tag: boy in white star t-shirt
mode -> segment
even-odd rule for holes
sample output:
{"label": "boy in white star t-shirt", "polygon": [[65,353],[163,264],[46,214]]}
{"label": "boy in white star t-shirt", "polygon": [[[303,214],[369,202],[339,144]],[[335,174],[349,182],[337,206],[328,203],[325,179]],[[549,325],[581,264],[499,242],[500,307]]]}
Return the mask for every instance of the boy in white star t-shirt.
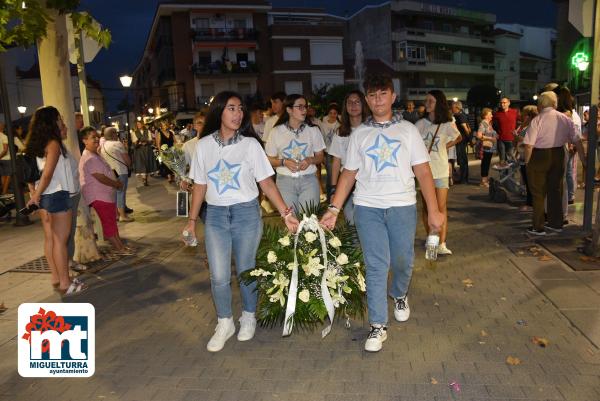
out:
{"label": "boy in white star t-shirt", "polygon": [[387,305],[388,273],[391,265],[393,274],[389,294],[395,301],[394,315],[397,321],[407,321],[410,311],[407,300],[407,294],[411,278],[414,254],[414,239],[416,228],[416,195],[414,177],[418,179],[426,203],[429,209],[429,225],[434,231],[443,225],[443,217],[438,210],[427,151],[416,127],[393,113],[391,107],[396,97],[390,77],[373,75],[367,78],[364,83],[368,105],[373,116],[351,134],[346,164],[338,182],[336,191],[328,210],[320,222],[329,228],[334,228],[338,213],[355,182],[354,201],[354,212],[355,222],[363,252],[366,270],[368,316],[371,328],[365,344],[365,351],[378,352],[387,338],[388,309]]}

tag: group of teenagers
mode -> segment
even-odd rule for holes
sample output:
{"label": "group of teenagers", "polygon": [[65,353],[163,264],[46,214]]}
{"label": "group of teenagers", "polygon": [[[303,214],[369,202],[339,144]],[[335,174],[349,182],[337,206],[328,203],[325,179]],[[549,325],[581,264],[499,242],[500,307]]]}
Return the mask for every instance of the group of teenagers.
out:
{"label": "group of teenagers", "polygon": [[70,296],[78,294],[86,290],[87,286],[84,282],[70,276],[70,269],[84,271],[88,267],[74,261],[75,249],[75,236],[79,203],[82,199],[85,206],[94,209],[100,221],[104,237],[112,246],[114,250],[126,254],[133,254],[134,250],[125,244],[119,234],[117,220],[130,221],[126,213],[125,197],[127,184],[128,167],[131,163],[127,151],[119,139],[116,129],[112,127],[105,128],[101,144],[100,134],[92,127],[86,127],[76,118],[78,137],[83,149],[80,157],[68,149],[64,142],[67,138],[67,128],[59,111],[54,106],[45,106],[36,110],[31,119],[24,147],[24,154],[34,160],[40,173],[39,179],[28,184],[30,198],[27,203],[27,208],[31,210],[39,209],[39,214],[44,234],[44,253],[49,267],[52,287],[63,296]]}
{"label": "group of teenagers", "polygon": [[[439,253],[451,254],[445,243],[447,224],[446,204],[449,185],[448,150],[462,139],[444,93],[438,90],[429,91],[425,103],[427,117],[413,125],[392,109],[396,96],[391,78],[384,75],[369,75],[364,82],[364,93],[357,90],[350,92],[343,101],[340,121],[328,144],[322,130],[307,117],[308,100],[300,94],[290,94],[283,99],[280,112],[265,122],[262,137],[257,133],[241,96],[233,91],[216,94],[205,115],[203,127],[191,158],[189,176],[193,181],[190,217],[183,230],[194,234],[202,202],[207,203],[204,225],[205,243],[211,282],[211,290],[217,316],[215,332],[206,345],[209,352],[219,352],[236,332],[232,309],[231,260],[233,255],[238,275],[254,267],[263,226],[259,193],[263,194],[278,212],[289,230],[295,232],[299,224],[298,217],[306,206],[320,201],[318,172],[321,164],[330,158],[330,203],[320,221],[324,227],[333,228],[341,212],[357,229],[366,268],[367,299],[370,328],[365,344],[365,351],[378,352],[387,338],[388,312],[388,293],[394,304],[394,318],[402,322],[409,318],[408,292],[413,268],[415,233],[418,219],[416,176],[423,204],[421,216],[427,232],[436,232],[441,236]],[[241,282],[240,287],[242,310],[237,337],[239,341],[248,341],[255,335],[257,298],[256,285]],[[388,292],[388,272],[392,269],[391,285]]]}

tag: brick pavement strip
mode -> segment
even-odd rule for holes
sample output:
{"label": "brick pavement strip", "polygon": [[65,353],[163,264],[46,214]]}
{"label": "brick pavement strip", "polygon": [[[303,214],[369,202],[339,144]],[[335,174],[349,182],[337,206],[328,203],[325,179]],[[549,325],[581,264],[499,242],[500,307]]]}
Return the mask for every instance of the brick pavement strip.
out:
{"label": "brick pavement strip", "polygon": [[[523,224],[506,205],[487,204],[478,197],[477,187],[453,187],[450,199],[450,228],[449,245],[456,254],[431,265],[424,262],[422,250],[418,246],[410,298],[412,316],[407,323],[390,322],[388,340],[379,354],[367,354],[362,349],[367,327],[365,322],[354,320],[350,331],[338,323],[328,338],[321,339],[319,333],[297,333],[288,338],[281,338],[281,328],[269,329],[259,328],[253,341],[239,344],[234,336],[219,354],[209,354],[204,346],[214,330],[215,318],[203,248],[183,249],[177,244],[180,222],[173,219],[165,221],[141,238],[151,249],[144,257],[103,271],[87,293],[73,300],[94,303],[97,314],[97,367],[95,376],[87,380],[41,380],[20,378],[16,371],[15,313],[0,318],[0,352],[4,358],[0,358],[0,400],[22,401],[48,400],[47,394],[66,400],[96,399],[105,401],[246,400],[312,401],[353,400],[419,401],[442,400],[539,400],[598,401],[600,397],[600,353],[547,297],[543,295],[516,265],[522,261],[497,240],[502,237],[526,241],[514,233]],[[544,350],[530,342],[533,335],[549,338],[550,345]],[[239,293],[234,285],[235,319],[240,315]],[[520,357],[521,365],[511,366],[505,362],[508,356]],[[455,381],[461,384],[461,393],[453,393],[448,384]],[[25,300],[27,295],[16,291],[10,295]],[[0,288],[9,288],[0,274]],[[474,282],[469,289],[463,282],[467,278]],[[527,325],[518,325],[517,320],[526,320]],[[49,295],[39,301],[57,299]],[[540,272],[539,266],[529,270]]]}

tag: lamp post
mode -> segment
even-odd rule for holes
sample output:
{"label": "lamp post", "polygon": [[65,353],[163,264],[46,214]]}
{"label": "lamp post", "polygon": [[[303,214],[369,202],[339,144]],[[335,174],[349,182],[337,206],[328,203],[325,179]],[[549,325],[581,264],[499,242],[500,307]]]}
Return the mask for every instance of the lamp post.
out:
{"label": "lamp post", "polygon": [[17,108],[21,116],[21,118],[23,118],[26,112],[27,108],[26,106],[18,106]]}
{"label": "lamp post", "polygon": [[125,124],[126,136],[126,142],[129,150],[131,148],[129,130],[129,88],[132,82],[132,77],[128,75],[124,75],[119,78],[122,85],[126,90],[126,120]]}
{"label": "lamp post", "polygon": [[95,106],[91,104],[88,107],[88,109],[90,113],[90,120],[91,125],[93,125],[95,121],[94,115],[92,113],[94,112],[95,108]]}

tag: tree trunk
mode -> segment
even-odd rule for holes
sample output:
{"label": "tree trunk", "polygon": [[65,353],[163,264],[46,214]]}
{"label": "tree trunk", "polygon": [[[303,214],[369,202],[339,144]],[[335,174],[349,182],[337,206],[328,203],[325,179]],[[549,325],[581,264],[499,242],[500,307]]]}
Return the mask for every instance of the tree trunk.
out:
{"label": "tree trunk", "polygon": [[[53,9],[46,9],[51,19],[47,26],[46,36],[38,42],[38,51],[43,99],[45,105],[51,105],[57,108],[61,114],[68,130],[68,135],[65,144],[68,150],[74,155],[77,161],[80,157],[79,144],[75,127],[74,110],[68,48],[68,40],[65,14],[61,15]],[[101,256],[97,248],[90,217],[89,209],[84,201],[79,203],[75,241],[75,260],[82,263],[100,259]]]}

